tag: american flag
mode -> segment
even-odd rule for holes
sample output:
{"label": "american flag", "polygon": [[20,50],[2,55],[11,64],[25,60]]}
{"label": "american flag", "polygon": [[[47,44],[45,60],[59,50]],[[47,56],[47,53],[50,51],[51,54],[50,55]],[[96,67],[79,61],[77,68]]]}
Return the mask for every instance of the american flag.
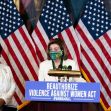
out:
{"label": "american flag", "polygon": [[81,46],[81,58],[82,62],[81,66],[83,70],[87,76],[90,82],[99,82],[101,85],[101,99],[100,101],[102,105],[105,110],[110,109],[111,109],[111,19],[107,11],[106,10],[104,3],[102,0],[89,0],[85,8],[83,15],[79,21],[78,26],[77,24],[76,30]]}
{"label": "american flag", "polygon": [[10,67],[12,71],[14,79],[16,83],[16,90],[14,96],[13,101],[15,105],[21,104],[24,98],[25,89],[24,88],[26,79],[27,80],[38,80],[37,76],[38,66],[37,58],[36,53],[35,46],[31,38],[28,33],[26,28],[23,23],[23,22],[20,17],[20,15],[17,10],[14,4],[13,5],[13,0],[0,0],[0,44],[1,44],[3,48],[2,55],[4,62],[7,63]]}
{"label": "american flag", "polygon": [[[76,35],[70,19],[70,17],[64,4],[63,0],[47,0],[44,7],[43,8],[41,15],[37,23],[36,27],[33,32],[32,35],[32,37],[35,43],[36,47],[37,54],[38,58],[38,61],[42,61],[46,59],[47,57],[46,51],[47,45],[48,44],[50,39],[54,38],[58,38],[58,37],[64,40],[66,45],[69,52],[69,57],[75,59],[79,65],[79,49],[77,47],[79,47],[79,44],[76,43],[79,43],[77,38],[75,38]],[[76,50],[74,50],[74,48],[75,46],[76,48]]]}

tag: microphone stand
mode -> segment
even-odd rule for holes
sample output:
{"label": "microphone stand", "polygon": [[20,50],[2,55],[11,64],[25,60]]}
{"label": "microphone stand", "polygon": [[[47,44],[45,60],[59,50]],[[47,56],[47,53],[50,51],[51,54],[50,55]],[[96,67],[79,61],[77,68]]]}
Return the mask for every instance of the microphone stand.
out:
{"label": "microphone stand", "polygon": [[[61,61],[59,66],[58,69],[62,70],[63,68],[63,62],[64,52],[62,51]],[[58,77],[58,82],[60,82],[61,77]]]}
{"label": "microphone stand", "polygon": [[55,70],[56,69],[55,64],[53,59],[52,61],[53,69]]}
{"label": "microphone stand", "polygon": [[[68,67],[68,70],[72,71],[70,70],[72,70],[72,66],[70,64]],[[67,82],[69,82],[69,76],[67,76]]]}
{"label": "microphone stand", "polygon": [[[55,65],[54,60],[52,60],[53,70],[57,69],[56,68]],[[58,75],[58,82],[60,82],[60,77]]]}
{"label": "microphone stand", "polygon": [[[62,70],[63,64],[63,62],[64,52],[62,52],[61,61],[59,66],[58,69]],[[55,64],[53,59],[52,61],[53,69],[55,70],[56,69]],[[59,75],[58,78],[58,82],[60,82],[61,77]]]}

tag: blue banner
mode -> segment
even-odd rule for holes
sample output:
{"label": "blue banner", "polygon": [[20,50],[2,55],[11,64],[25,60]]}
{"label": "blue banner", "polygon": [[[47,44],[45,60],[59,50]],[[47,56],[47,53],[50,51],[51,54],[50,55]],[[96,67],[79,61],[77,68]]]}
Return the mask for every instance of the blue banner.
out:
{"label": "blue banner", "polygon": [[100,100],[100,84],[98,83],[87,83],[71,82],[43,82],[31,81],[27,81],[26,84],[25,98],[26,100],[37,101],[52,101],[69,102],[99,102]]}

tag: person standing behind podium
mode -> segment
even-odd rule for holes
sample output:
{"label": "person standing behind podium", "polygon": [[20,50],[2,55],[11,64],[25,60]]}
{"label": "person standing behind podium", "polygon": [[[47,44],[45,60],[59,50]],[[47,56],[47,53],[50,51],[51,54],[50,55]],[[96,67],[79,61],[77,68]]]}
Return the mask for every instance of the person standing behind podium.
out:
{"label": "person standing behind podium", "polygon": [[[4,64],[3,65],[0,61],[0,111],[17,111],[17,107],[16,109],[15,106],[13,104],[12,99],[15,89],[15,83],[12,76],[12,71],[11,73],[10,67]],[[1,56],[2,48],[0,44],[0,46],[0,59],[1,61]]]}
{"label": "person standing behind podium", "polygon": [[[40,63],[39,70],[39,77],[38,75],[39,81],[53,81],[57,82],[58,81],[58,77],[53,76],[49,76],[48,73],[49,70],[52,69],[57,69],[61,68],[62,70],[62,67],[66,67],[71,66],[72,70],[79,70],[79,68],[75,61],[67,58],[67,53],[65,44],[60,38],[57,38],[53,39],[49,42],[47,50],[48,50],[47,52],[48,60],[46,60]],[[81,77],[71,77],[70,76],[69,81],[74,82],[85,82],[85,80]],[[65,77],[61,77],[61,80],[59,81],[65,81],[66,78]]]}

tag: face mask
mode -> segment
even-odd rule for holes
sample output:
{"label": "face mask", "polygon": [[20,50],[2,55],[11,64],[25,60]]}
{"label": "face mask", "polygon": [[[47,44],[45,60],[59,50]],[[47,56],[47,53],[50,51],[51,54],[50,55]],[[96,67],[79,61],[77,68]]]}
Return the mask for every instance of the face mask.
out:
{"label": "face mask", "polygon": [[50,56],[52,60],[60,59],[62,55],[62,51],[57,52],[53,51],[50,51]]}

